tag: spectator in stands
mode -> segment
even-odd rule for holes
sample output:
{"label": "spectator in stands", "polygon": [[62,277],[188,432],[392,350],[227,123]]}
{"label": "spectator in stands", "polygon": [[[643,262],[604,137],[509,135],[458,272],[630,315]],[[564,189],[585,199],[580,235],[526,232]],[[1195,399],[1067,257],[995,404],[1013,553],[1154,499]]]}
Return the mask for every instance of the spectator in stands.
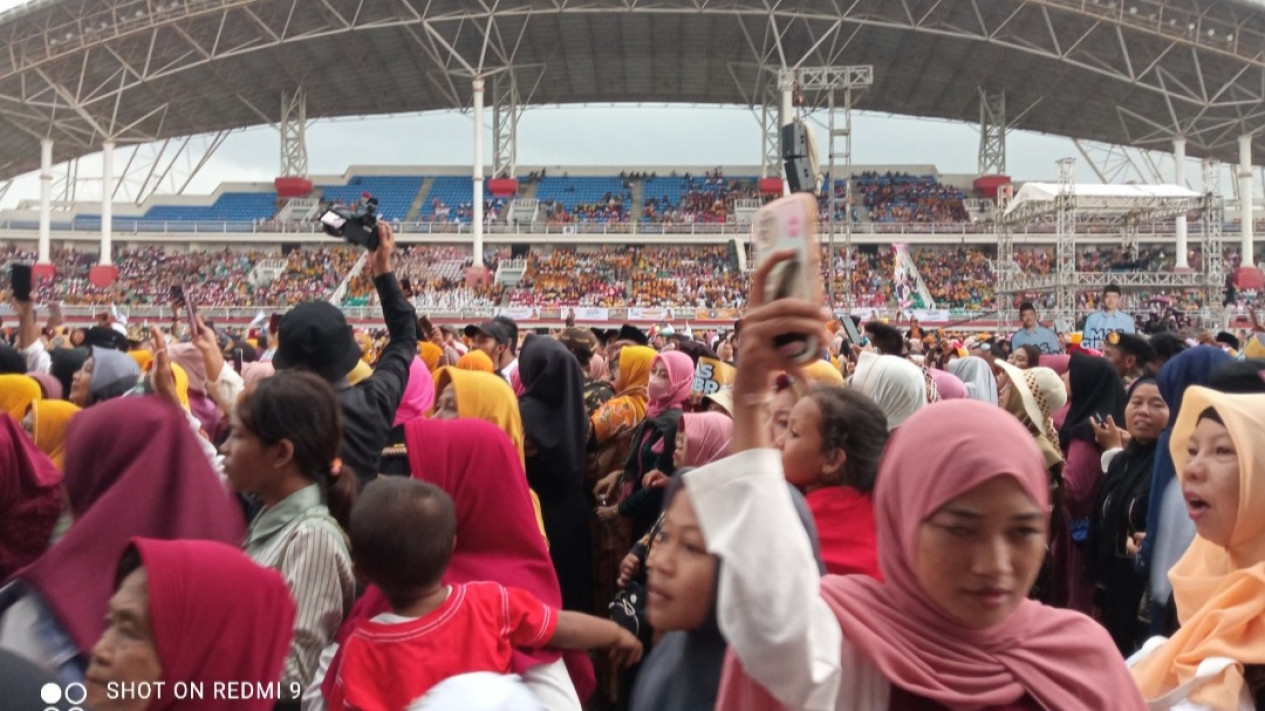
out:
{"label": "spectator in stands", "polygon": [[1119,310],[1121,291],[1117,285],[1109,284],[1104,288],[1100,310],[1088,316],[1085,323],[1081,346],[1088,349],[1101,350],[1106,335],[1111,332],[1136,333],[1134,318]]}
{"label": "spectator in stands", "polygon": [[347,381],[347,375],[360,360],[362,354],[342,311],[328,302],[318,301],[301,304],[282,317],[279,332],[279,347],[272,362],[277,369],[300,367],[309,369],[333,385],[343,413],[344,425],[340,457],[363,484],[377,477],[381,453],[388,442],[396,412],[407,384],[412,360],[417,354],[416,313],[403,294],[393,272],[391,257],[395,242],[390,225],[380,224],[380,243],[378,249],[370,253],[369,265],[391,339],[380,355],[374,374],[353,387]]}
{"label": "spectator in stands", "polygon": [[1012,352],[1007,359],[1007,362],[1023,370],[1037,367],[1042,353],[1039,347],[1031,344],[1014,347]]}
{"label": "spectator in stands", "polygon": [[[1039,323],[1035,305],[1030,301],[1025,301],[1020,306],[1020,316],[1023,326],[1013,334],[1010,344],[1012,349],[1016,350],[1027,345],[1033,345],[1039,348],[1042,354],[1053,354],[1061,352],[1061,346],[1057,334],[1050,328],[1043,326]],[[1028,367],[1034,367],[1037,363],[1033,361]]]}

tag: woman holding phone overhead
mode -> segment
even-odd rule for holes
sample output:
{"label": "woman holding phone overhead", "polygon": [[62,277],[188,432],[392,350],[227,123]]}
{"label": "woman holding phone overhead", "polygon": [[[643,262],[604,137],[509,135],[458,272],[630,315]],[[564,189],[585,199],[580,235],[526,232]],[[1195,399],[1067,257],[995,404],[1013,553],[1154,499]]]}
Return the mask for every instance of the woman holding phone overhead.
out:
{"label": "woman holding phone overhead", "polygon": [[[735,456],[684,475],[710,553],[727,561],[719,576],[718,619],[734,654],[727,662],[717,707],[729,710],[791,708],[821,710],[953,709],[1140,710],[1144,705],[1107,633],[1084,615],[1043,606],[1026,598],[1044,556],[1049,497],[1044,461],[1030,435],[1005,411],[979,402],[959,400],[934,404],[913,415],[893,437],[879,473],[875,497],[883,583],[864,576],[827,576],[819,581],[809,542],[796,520],[777,452],[770,450],[759,412],[774,373],[796,368],[774,344],[779,334],[820,332],[824,318],[817,304],[796,299],[764,304],[762,287],[772,265],[766,262],[754,276],[750,311],[745,318],[735,393]],[[926,442],[935,441],[942,459],[928,468]]]}

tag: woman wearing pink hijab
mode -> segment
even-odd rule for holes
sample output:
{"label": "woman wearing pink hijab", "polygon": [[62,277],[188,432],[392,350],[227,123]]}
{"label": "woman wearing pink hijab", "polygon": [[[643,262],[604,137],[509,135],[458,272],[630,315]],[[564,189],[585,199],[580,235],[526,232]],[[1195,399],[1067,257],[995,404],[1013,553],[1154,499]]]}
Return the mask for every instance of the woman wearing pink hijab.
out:
{"label": "woman wearing pink hijab", "polygon": [[[735,384],[735,456],[684,475],[709,551],[726,562],[720,573],[718,619],[733,656],[727,660],[717,707],[732,711],[787,708],[875,711],[902,709],[1097,711],[1104,709],[1139,711],[1146,708],[1107,632],[1083,614],[1046,607],[1026,598],[1045,556],[1049,503],[1047,473],[1039,450],[1021,425],[1002,409],[972,400],[943,401],[914,413],[892,437],[878,476],[875,504],[883,583],[864,576],[818,576],[818,570],[786,489],[778,453],[768,449],[758,410],[771,373],[795,367],[777,352],[773,339],[784,333],[810,333],[821,329],[820,308],[808,302],[784,300],[761,306],[767,263],[753,280],[752,310],[744,319],[740,368]],[[938,466],[928,466],[928,442],[934,442]]]}

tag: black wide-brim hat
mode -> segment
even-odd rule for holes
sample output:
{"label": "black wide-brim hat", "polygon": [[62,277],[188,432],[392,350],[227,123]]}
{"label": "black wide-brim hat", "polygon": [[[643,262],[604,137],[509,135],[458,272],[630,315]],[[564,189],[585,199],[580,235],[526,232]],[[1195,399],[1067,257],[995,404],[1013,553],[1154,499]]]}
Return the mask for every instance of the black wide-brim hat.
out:
{"label": "black wide-brim hat", "polygon": [[298,305],[283,316],[279,325],[277,350],[272,361],[276,369],[304,368],[312,371],[330,382],[337,382],[348,374],[360,359],[361,349],[354,339],[352,329],[341,310],[327,302],[313,301]]}

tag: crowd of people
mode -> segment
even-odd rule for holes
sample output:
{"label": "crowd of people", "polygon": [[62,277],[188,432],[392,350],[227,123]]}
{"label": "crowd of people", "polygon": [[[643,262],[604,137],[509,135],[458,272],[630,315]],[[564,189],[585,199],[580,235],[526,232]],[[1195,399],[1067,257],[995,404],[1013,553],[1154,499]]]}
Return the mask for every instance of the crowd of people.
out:
{"label": "crowd of people", "polygon": [[969,220],[964,203],[965,193],[960,189],[950,185],[939,183],[934,176],[916,176],[899,172],[878,173],[868,170],[855,177],[855,188],[872,222],[935,223],[965,222]]}
{"label": "crowd of people", "polygon": [[[1036,305],[1022,305],[1023,326],[1012,334],[950,332],[881,321],[838,323],[812,301],[763,299],[772,261],[753,274],[742,320],[710,333],[654,327],[528,329],[503,316],[459,329],[420,317],[407,297],[390,227],[365,261],[383,323],[354,330],[337,307],[318,299],[276,309],[277,319],[240,333],[187,315],[174,298],[171,323],[143,330],[104,315],[90,329],[39,318],[42,297],[5,294],[19,318],[0,349],[0,688],[21,708],[48,687],[84,690],[78,707],[106,711],[145,709],[499,711],[826,709],[1003,709],[1229,711],[1265,708],[1265,450],[1265,326],[1240,335],[1176,331],[1142,337],[1109,286],[1081,333],[1060,333],[1041,323]],[[701,285],[722,254],[694,258]],[[635,267],[640,254],[608,255]]]}

